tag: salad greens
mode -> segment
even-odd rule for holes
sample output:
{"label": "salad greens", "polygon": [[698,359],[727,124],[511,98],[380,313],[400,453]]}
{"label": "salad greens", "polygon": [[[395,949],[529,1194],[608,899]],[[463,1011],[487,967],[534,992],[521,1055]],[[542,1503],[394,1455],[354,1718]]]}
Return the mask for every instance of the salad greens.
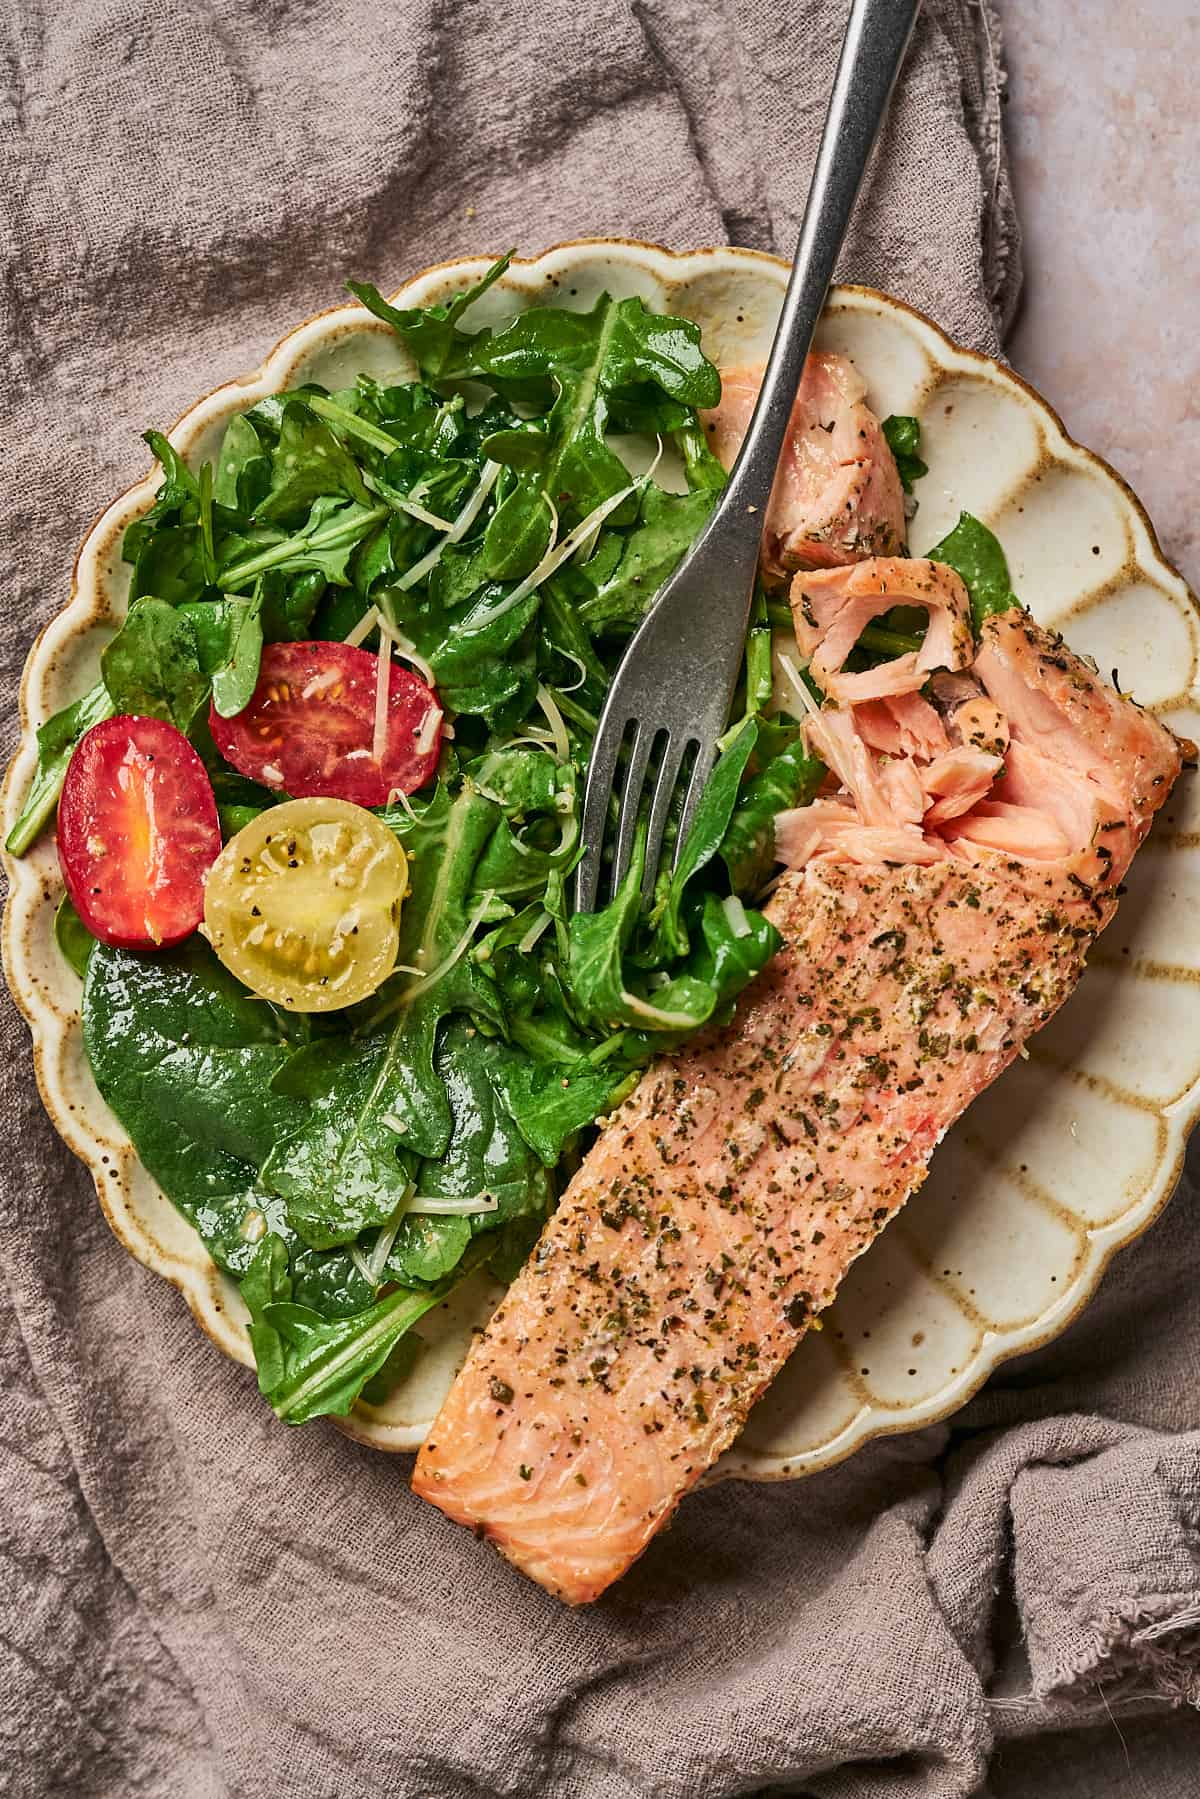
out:
{"label": "salad greens", "polygon": [[[588,313],[532,307],[502,326],[467,330],[465,315],[508,265],[505,258],[449,305],[398,310],[367,285],[352,290],[396,332],[419,377],[387,383],[365,374],[335,393],[312,385],[267,397],[230,421],[214,464],[192,473],[163,435],[146,434],[164,472],[153,506],[125,534],[132,604],[101,659],[101,683],[41,727],[37,773],[8,849],[23,854],[52,815],[72,750],[89,727],[117,712],[155,716],[185,732],[209,770],[226,839],[282,798],[223,763],[209,721],[240,714],[255,691],[264,644],[344,639],[374,650],[383,636],[434,685],[449,718],[435,784],[377,812],[403,846],[410,870],[395,971],[371,998],[341,1012],[294,1015],[255,997],[225,970],[200,936],[153,955],[94,943],[68,900],[55,921],[61,951],[83,980],[83,1039],[96,1081],[149,1171],[243,1292],[263,1394],[289,1423],[382,1400],[412,1362],[420,1318],[476,1270],[507,1281],[521,1264],[595,1123],[629,1092],[649,1058],[728,1016],[736,996],[777,950],[780,936],[753,903],[773,870],[775,813],[813,798],[826,772],[790,716],[771,710],[773,604],[756,599],[733,724],[676,865],[642,903],[643,834],[622,886],[598,914],[573,915],[566,895],[579,846],[582,784],[602,702],[630,634],[710,513],[725,479],[697,417],[721,392],[694,325],[603,294]],[[1012,600],[1004,557],[990,532],[966,515],[936,552],[967,581],[977,620]],[[906,490],[924,470],[916,420],[885,423]],[[892,655],[916,642],[899,617],[870,628],[855,654]],[[651,471],[634,476],[612,442],[624,433],[652,445]],[[673,453],[678,492],[654,479],[663,453]]]}
{"label": "salad greens", "polygon": [[[252,697],[265,642],[348,638],[372,650],[382,631],[433,684],[453,720],[433,786],[378,813],[403,844],[410,869],[395,972],[371,999],[336,1014],[288,1015],[244,990],[198,937],[153,956],[91,943],[77,917],[63,910],[59,941],[84,980],[84,1042],[99,1086],[154,1176],[244,1292],[263,1392],[289,1422],[348,1408],[362,1392],[378,1401],[407,1365],[419,1317],[475,1268],[509,1278],[526,1254],[591,1126],[623,1097],[651,1056],[722,1016],[780,941],[750,902],[770,857],[766,769],[798,752],[799,726],[761,718],[770,693],[770,631],[760,606],[738,715],[675,872],[643,907],[640,861],[603,912],[572,917],[566,893],[577,854],[583,779],[600,706],[628,636],[708,515],[724,480],[696,417],[721,391],[694,326],[603,295],[587,314],[532,308],[501,329],[466,330],[463,315],[504,266],[449,306],[398,313],[369,288],[355,291],[398,331],[422,378],[388,385],[366,375],[337,393],[310,387],[264,399],[230,422],[214,464],[193,473],[161,435],[148,434],[165,474],[152,509],[125,536],[133,593],[126,621],[103,653],[101,686],[44,730],[37,819],[45,821],[72,747],[91,722],[114,711],[155,715],[185,732],[209,768],[226,837],[281,798],[226,768],[213,745],[208,715],[236,716]],[[612,436],[637,433],[657,458],[674,451],[680,491],[629,471]],[[741,841],[735,877],[722,853],[736,816]],[[768,792],[801,791],[779,767]]]}

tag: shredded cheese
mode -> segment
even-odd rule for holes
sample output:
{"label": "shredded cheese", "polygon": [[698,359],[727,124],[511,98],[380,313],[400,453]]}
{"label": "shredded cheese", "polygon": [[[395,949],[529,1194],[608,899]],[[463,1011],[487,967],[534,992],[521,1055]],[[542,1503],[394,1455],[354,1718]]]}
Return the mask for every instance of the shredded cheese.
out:
{"label": "shredded cheese", "polygon": [[428,709],[415,736],[414,748],[419,755],[426,755],[436,744],[444,715],[440,707],[435,704]]}
{"label": "shredded cheese", "polygon": [[415,586],[437,565],[446,547],[461,540],[477,517],[501,472],[501,464],[489,461],[484,464],[479,482],[464,506],[445,534],[433,548],[398,579],[397,584],[403,591]]}
{"label": "shredded cheese", "polygon": [[570,743],[564,720],[551,692],[544,684],[539,683],[536,690],[536,701],[547,720],[552,736],[555,750],[558,760],[566,762],[570,755]]}
{"label": "shredded cheese", "polygon": [[519,604],[548,579],[630,495],[636,491],[637,483],[632,483],[599,505],[557,545],[546,553],[536,566],[504,599],[472,616],[462,627],[462,635],[469,636],[477,634]]}
{"label": "shredded cheese", "polygon": [[731,895],[722,901],[722,908],[733,935],[740,939],[750,936],[752,932],[743,904],[737,895]]}
{"label": "shredded cheese", "polygon": [[389,633],[381,632],[377,663],[374,722],[371,753],[374,761],[381,769],[387,744],[388,720],[387,714],[390,679],[391,639]]}
{"label": "shredded cheese", "polygon": [[463,1216],[497,1211],[499,1200],[491,1193],[483,1192],[471,1196],[455,1197],[432,1195],[416,1196],[407,1208],[410,1215],[419,1216]]}

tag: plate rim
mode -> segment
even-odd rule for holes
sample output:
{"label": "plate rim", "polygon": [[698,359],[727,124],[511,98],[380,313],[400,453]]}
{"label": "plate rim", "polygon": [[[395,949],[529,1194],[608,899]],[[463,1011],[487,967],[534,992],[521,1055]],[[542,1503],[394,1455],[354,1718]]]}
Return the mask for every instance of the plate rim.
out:
{"label": "plate rim", "polygon": [[[1200,1064],[1184,1092],[1157,1110],[1167,1130],[1163,1164],[1125,1215],[1087,1232],[1087,1248],[1074,1283],[1037,1320],[1006,1332],[987,1331],[955,1379],[926,1401],[902,1408],[863,1407],[822,1446],[786,1457],[736,1445],[708,1477],[791,1481],[839,1463],[871,1441],[934,1427],[962,1408],[1004,1362],[1045,1347],[1074,1321],[1097,1291],[1114,1256],[1153,1225],[1180,1184],[1189,1134],[1200,1119]],[[68,1120],[50,1078],[47,1057],[64,1053],[77,1013],[65,1014],[29,975],[19,917],[51,899],[29,900],[33,870],[0,850],[8,884],[0,944],[8,990],[31,1032],[35,1078],[44,1110],[62,1141],[90,1171],[105,1220],[124,1249],[141,1265],[180,1291],[199,1327],[222,1352],[250,1367],[248,1348],[199,1272],[177,1273],[168,1252],[150,1236],[134,1237],[112,1203],[107,1182],[113,1160],[138,1162],[134,1151],[118,1154],[77,1107]],[[1148,557],[1200,619],[1200,599],[1164,551],[1146,507],[1122,474],[1104,456],[1073,438],[1055,407],[1003,359],[959,343],[913,303],[865,284],[841,283],[832,287],[828,303],[903,315],[931,337],[940,357],[977,370],[992,384],[1012,389],[1054,435],[1060,455],[1112,483],[1144,532]],[[67,616],[88,598],[81,575],[84,558],[129,504],[155,491],[157,461],[102,508],[84,534],[74,557],[67,599],[39,630],[26,656],[18,691],[19,734],[0,789],[0,806],[7,815],[15,785],[33,748],[32,711],[53,671],[52,632],[69,642],[95,626],[99,609],[93,583],[88,614],[66,629]],[[739,246],[713,245],[679,250],[632,237],[602,236],[561,239],[532,257],[511,257],[513,270],[529,271],[573,253],[626,251],[658,273],[685,263],[744,261],[786,274],[791,264],[780,256]],[[170,440],[202,430],[214,401],[236,402],[238,393],[266,382],[273,365],[320,323],[346,314],[347,326],[383,331],[351,301],[320,309],[294,324],[273,343],[256,368],[219,383],[191,402],[164,434]],[[412,1426],[389,1426],[353,1415],[332,1421],[346,1436],[385,1453],[413,1453],[419,1440]],[[399,284],[391,299],[440,277],[472,272],[496,259],[481,252],[428,264]]]}

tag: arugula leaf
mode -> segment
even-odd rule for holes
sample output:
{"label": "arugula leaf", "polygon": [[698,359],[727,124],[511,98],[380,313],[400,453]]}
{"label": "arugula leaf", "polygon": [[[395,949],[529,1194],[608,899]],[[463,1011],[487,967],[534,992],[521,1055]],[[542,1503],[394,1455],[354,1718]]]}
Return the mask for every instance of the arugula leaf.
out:
{"label": "arugula leaf", "polygon": [[272,568],[287,573],[314,569],[332,584],[349,585],[347,566],[352,553],[388,514],[386,503],[368,506],[329,495],[316,499],[303,527],[287,537],[274,533],[260,533],[255,537],[229,537],[222,547],[223,559],[219,572],[220,586],[227,591],[241,588]]}
{"label": "arugula leaf", "polygon": [[327,426],[301,401],[288,401],[284,406],[279,439],[272,452],[272,480],[266,499],[259,505],[256,516],[260,522],[285,522],[309,511],[314,501],[333,495],[347,498],[368,509],[374,502],[354,459]]}
{"label": "arugula leaf", "polygon": [[525,1141],[548,1168],[555,1168],[566,1144],[610,1107],[624,1075],[580,1061],[540,1063],[520,1048],[497,1044],[492,1047],[491,1076],[504,1105]]}
{"label": "arugula leaf", "polygon": [[[118,632],[101,654],[101,673],[114,712],[159,717],[186,733],[209,692],[210,681],[202,668],[196,633],[189,616],[156,598],[146,597],[135,602]],[[195,612],[209,609],[198,605]]]}
{"label": "arugula leaf", "polygon": [[541,392],[556,394],[546,422],[549,444],[539,472],[541,485],[565,521],[575,522],[630,483],[626,469],[604,438],[621,393],[650,384],[670,398],[691,407],[716,405],[720,392],[719,374],[702,353],[699,328],[690,322],[650,313],[636,296],[618,302],[603,294],[589,314],[534,308],[521,313],[502,333],[472,339],[464,371],[518,397]]}
{"label": "arugula leaf", "polygon": [[964,510],[952,531],[927,553],[928,559],[950,566],[963,580],[970,596],[973,620],[977,634],[987,616],[1005,612],[1019,606],[1020,602],[1012,590],[1006,557],[997,538],[980,520]]}
{"label": "arugula leaf", "polygon": [[758,723],[752,718],[745,719],[723,753],[708,780],[686,840],[661,905],[656,936],[656,960],[687,954],[688,936],[682,920],[681,911],[685,890],[695,875],[717,855],[727,832],[737,801],[743,775],[758,739]]}
{"label": "arugula leaf", "polygon": [[532,571],[550,547],[555,525],[555,513],[549,499],[540,486],[522,481],[492,514],[483,538],[482,561],[486,575],[495,580],[519,580]]}
{"label": "arugula leaf", "polygon": [[295,1426],[319,1415],[347,1415],[367,1384],[387,1363],[399,1339],[449,1291],[449,1284],[418,1292],[399,1288],[364,1312],[331,1321],[310,1308],[279,1298],[269,1297],[278,1281],[279,1252],[266,1237],[257,1252],[264,1262],[242,1289],[251,1313],[251,1336],[258,1356],[261,1344],[264,1360],[259,1363],[259,1386],[281,1420]]}
{"label": "arugula leaf", "polygon": [[242,1279],[240,1291],[249,1313],[248,1332],[255,1357],[259,1389],[266,1396],[285,1379],[287,1356],[284,1339],[265,1314],[269,1306],[291,1302],[293,1291],[287,1243],[276,1232],[269,1232],[261,1240],[252,1255]]}
{"label": "arugula leaf", "polygon": [[69,965],[82,980],[86,976],[88,961],[97,943],[82,922],[69,897],[64,895],[56,911],[54,923],[55,938],[60,951]]}
{"label": "arugula leaf", "polygon": [[640,907],[640,895],[645,853],[645,828],[641,828],[628,871],[609,904],[592,914],[577,913],[569,920],[566,983],[579,1012],[587,1022],[601,1029],[615,1028],[625,1022],[623,958],[630,946]]}
{"label": "arugula leaf", "polygon": [[917,418],[907,415],[890,415],[883,423],[882,427],[885,438],[892,452],[904,491],[911,494],[914,481],[928,473],[927,465],[920,456],[921,427]]}
{"label": "arugula leaf", "polygon": [[113,715],[115,708],[103,680],[78,699],[54,714],[37,730],[38,762],[22,810],[6,841],[6,847],[13,856],[24,856],[54,815],[69,761],[78,742],[92,726]]}
{"label": "arugula leaf", "polygon": [[456,327],[466,310],[504,274],[511,261],[511,252],[493,264],[481,279],[448,304],[424,308],[397,309],[385,300],[372,284],[357,282],[346,283],[349,289],[373,314],[392,326],[402,338],[413,355],[423,380],[435,382],[455,372],[453,366],[461,339]]}
{"label": "arugula leaf", "polygon": [[736,893],[753,893],[767,880],[775,861],[775,816],[779,811],[809,803],[816,795],[826,772],[824,762],[809,753],[798,726],[784,743],[746,783],[721,845],[721,853]]}
{"label": "arugula leaf", "polygon": [[777,928],[761,913],[743,908],[736,928],[725,905],[714,893],[705,895],[701,920],[701,938],[686,964],[690,976],[713,991],[715,998],[714,1010],[721,1008],[733,1000],[751,978],[757,975],[781,946],[782,940]]}
{"label": "arugula leaf", "polygon": [[199,515],[199,485],[181,457],[163,434],[152,430],[142,437],[162,466],[163,480],[147,513],[127,527],[123,540],[122,553],[125,561],[136,565],[147,544],[166,526],[195,525]]}

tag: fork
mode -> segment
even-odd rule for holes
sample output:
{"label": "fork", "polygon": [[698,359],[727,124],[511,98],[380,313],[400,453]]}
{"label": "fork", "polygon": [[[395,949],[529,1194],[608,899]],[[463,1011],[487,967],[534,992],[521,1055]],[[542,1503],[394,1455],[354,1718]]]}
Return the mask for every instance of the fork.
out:
{"label": "fork", "polygon": [[584,854],[576,872],[575,910],[590,913],[600,897],[605,832],[622,748],[632,732],[620,795],[611,883],[614,894],[628,872],[639,827],[643,793],[652,753],[656,759],[645,844],[643,894],[653,893],[672,799],[686,756],[692,753],[676,840],[677,862],[713,765],[738,680],[769,500],[799,383],[858,193],[919,11],[920,0],[853,0],[788,286],[753,417],[722,496],[693,547],[660,591],[627,648],[601,712],[587,773],[582,820]]}

